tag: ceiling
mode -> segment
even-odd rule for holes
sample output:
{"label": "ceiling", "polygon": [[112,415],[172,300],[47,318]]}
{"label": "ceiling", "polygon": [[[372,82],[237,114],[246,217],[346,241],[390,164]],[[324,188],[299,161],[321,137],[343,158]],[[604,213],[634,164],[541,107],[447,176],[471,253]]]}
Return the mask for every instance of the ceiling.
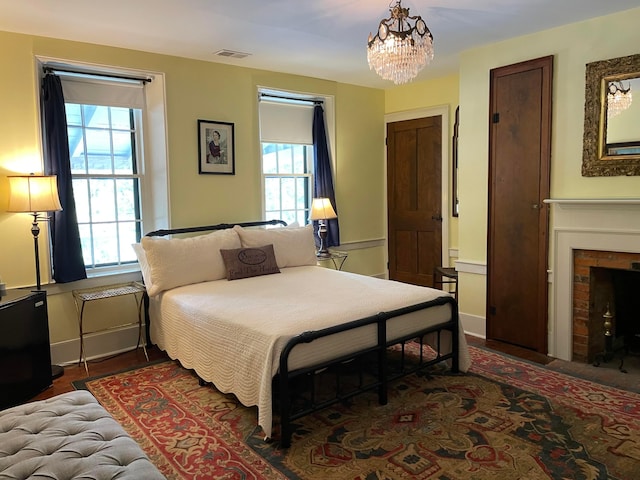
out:
{"label": "ceiling", "polygon": [[[380,20],[389,16],[389,0],[235,0],[226,2],[217,0],[0,0],[0,30],[100,44],[261,69],[290,73],[379,88],[390,88],[394,83],[382,80],[367,66],[366,43],[369,32],[375,32]],[[640,0],[404,0],[403,6],[409,8],[412,15],[421,15],[434,35],[435,59],[419,74],[418,81],[456,72],[460,52],[472,47],[640,6]],[[224,58],[213,54],[222,49],[251,54],[244,59]]]}

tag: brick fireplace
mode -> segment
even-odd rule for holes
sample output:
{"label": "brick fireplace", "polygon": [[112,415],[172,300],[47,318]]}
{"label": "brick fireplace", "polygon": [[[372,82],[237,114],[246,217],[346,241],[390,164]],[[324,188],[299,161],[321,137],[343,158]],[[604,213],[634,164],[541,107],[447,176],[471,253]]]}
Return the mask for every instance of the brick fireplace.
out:
{"label": "brick fireplace", "polygon": [[[613,272],[635,273],[640,276],[640,271],[634,270],[634,263],[640,264],[640,253],[619,252],[595,250],[573,249],[573,273],[572,360],[582,362],[592,362],[605,350],[604,321],[603,314],[608,310],[614,317],[614,327],[617,326],[617,319],[622,315],[617,315],[615,301],[616,295],[614,283],[612,280]],[[622,325],[617,329],[622,331]],[[622,309],[622,305],[617,308]]]}
{"label": "brick fireplace", "polygon": [[592,275],[594,269],[607,268],[630,270],[632,262],[640,261],[640,198],[621,199],[551,199],[544,202],[551,205],[551,224],[549,276],[550,291],[548,333],[549,355],[563,360],[590,361],[590,357],[603,351],[602,324],[608,286],[595,300],[589,297],[592,283],[598,279]]}

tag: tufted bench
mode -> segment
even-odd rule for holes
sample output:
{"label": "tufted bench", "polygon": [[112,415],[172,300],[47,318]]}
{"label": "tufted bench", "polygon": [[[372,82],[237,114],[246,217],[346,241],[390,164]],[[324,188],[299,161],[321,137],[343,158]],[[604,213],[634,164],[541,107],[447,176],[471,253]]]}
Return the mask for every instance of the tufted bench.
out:
{"label": "tufted bench", "polygon": [[126,479],[137,480],[149,480],[165,478],[149,460],[140,447],[106,411],[88,391],[80,390],[59,395],[55,397],[18,406],[0,412],[0,480],[34,479],[61,480],[81,478],[85,480]]}

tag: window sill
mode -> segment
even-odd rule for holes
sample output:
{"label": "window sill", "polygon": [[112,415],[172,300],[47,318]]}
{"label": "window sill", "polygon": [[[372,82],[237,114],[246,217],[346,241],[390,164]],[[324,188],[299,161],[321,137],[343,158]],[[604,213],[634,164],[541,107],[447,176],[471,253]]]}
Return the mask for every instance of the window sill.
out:
{"label": "window sill", "polygon": [[113,272],[94,275],[89,278],[78,281],[61,284],[53,283],[41,286],[46,291],[48,295],[56,295],[68,293],[75,289],[91,288],[113,284],[122,283],[126,283],[134,281],[141,281],[142,277],[138,266],[137,265],[130,270],[125,272],[112,273]]}

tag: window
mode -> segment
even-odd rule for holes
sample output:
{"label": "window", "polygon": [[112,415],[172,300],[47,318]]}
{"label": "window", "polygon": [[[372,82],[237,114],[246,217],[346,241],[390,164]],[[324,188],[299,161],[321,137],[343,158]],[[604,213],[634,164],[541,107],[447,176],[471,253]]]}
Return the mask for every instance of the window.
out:
{"label": "window", "polygon": [[[46,109],[55,118],[55,100],[49,103],[43,96],[43,139],[45,154],[45,170],[63,175],[62,188],[72,185],[76,215],[65,218],[64,213],[74,211],[70,208],[56,214],[62,228],[56,230],[51,240],[51,271],[57,283],[76,281],[80,265],[65,260],[80,256],[88,278],[126,274],[115,281],[130,281],[139,267],[132,244],[139,242],[142,235],[153,230],[167,228],[169,223],[168,166],[164,73],[76,63],[50,58],[37,58],[44,86],[47,74],[52,73],[60,80],[65,107],[70,165],[58,165],[53,146],[57,145],[55,123],[49,126],[44,114]],[[69,217],[77,221],[81,245],[73,245],[65,239]],[[61,202],[70,202],[66,192],[61,192]],[[88,286],[98,285],[101,281],[89,281]]]}
{"label": "window", "polygon": [[313,193],[313,143],[312,134],[314,101],[304,98],[299,99],[290,97],[284,99],[282,95],[275,96],[261,91],[259,108],[263,190],[264,194],[263,205],[263,214],[265,219],[282,219],[288,223],[297,222],[301,225],[307,224]]}
{"label": "window", "polygon": [[128,271],[137,266],[136,257],[131,245],[140,241],[143,231],[144,203],[153,204],[144,193],[149,182],[145,183],[144,172],[155,169],[151,164],[145,165],[143,142],[143,125],[147,91],[143,80],[107,75],[102,72],[76,73],[68,69],[56,70],[54,66],[46,66],[60,78],[64,95],[72,185],[83,258],[88,277]]}
{"label": "window", "polygon": [[130,245],[140,240],[142,219],[141,210],[141,123],[142,109],[73,103],[66,102],[65,106],[66,112],[73,189],[84,262],[87,270],[112,267],[135,262],[136,257]]}
{"label": "window", "polygon": [[302,226],[308,222],[309,211],[312,193],[312,180],[313,146],[307,145],[285,144],[262,142],[262,167],[264,186],[264,211],[265,219],[282,219],[288,223],[297,222]]}

